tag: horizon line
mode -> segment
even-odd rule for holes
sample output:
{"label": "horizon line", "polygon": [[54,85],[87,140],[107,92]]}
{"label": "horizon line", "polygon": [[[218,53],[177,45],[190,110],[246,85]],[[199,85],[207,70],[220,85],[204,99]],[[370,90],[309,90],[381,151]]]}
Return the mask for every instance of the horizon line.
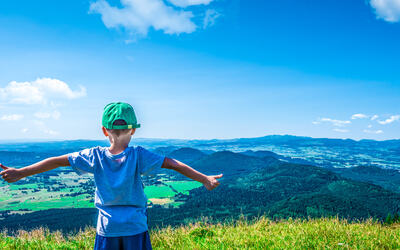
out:
{"label": "horizon line", "polygon": [[[253,137],[247,137],[225,138],[213,138],[209,139],[187,138],[163,138],[141,137],[137,137],[132,138],[131,142],[136,139],[137,140],[169,140],[192,141],[210,141],[217,140],[222,141],[227,140],[250,139],[255,139],[274,136],[283,137],[285,136],[302,138],[317,139],[341,140],[362,141],[373,141],[382,142],[387,141],[400,140],[400,138],[395,138],[382,140],[370,139],[366,138],[360,139],[345,138],[329,137],[319,137],[305,136],[285,134],[271,134],[269,135]],[[84,138],[76,139],[52,139],[34,138],[29,139],[7,139],[1,140],[0,138],[0,143],[12,143],[17,142],[21,143],[26,142],[30,143],[35,142],[52,142],[75,141],[109,141],[106,139],[82,139]]]}

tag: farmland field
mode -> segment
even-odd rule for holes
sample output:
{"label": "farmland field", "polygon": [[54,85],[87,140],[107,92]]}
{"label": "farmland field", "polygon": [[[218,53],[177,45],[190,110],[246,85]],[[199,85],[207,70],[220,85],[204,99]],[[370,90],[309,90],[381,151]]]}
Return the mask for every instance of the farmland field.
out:
{"label": "farmland field", "polygon": [[[53,208],[87,208],[94,207],[94,194],[95,188],[92,176],[88,175],[79,176],[72,172],[67,172],[61,171],[48,175],[42,174],[29,177],[14,183],[7,183],[1,180],[0,187],[0,212],[26,213]],[[183,203],[182,201],[175,201],[175,196],[179,193],[188,194],[191,189],[201,186],[200,183],[193,181],[174,181],[164,175],[160,175],[146,180],[145,193],[149,201],[149,205],[155,204],[164,206],[171,205],[176,207]],[[151,183],[155,180],[159,181],[157,185]]]}

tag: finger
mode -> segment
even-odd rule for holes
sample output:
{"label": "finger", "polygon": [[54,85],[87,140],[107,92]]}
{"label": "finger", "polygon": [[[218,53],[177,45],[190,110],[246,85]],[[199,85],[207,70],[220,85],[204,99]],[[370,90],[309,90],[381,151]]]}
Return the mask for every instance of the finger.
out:
{"label": "finger", "polygon": [[0,167],[5,170],[9,168],[0,163]]}
{"label": "finger", "polygon": [[3,179],[9,182],[11,182],[15,181],[15,177],[9,176],[8,176]]}
{"label": "finger", "polygon": [[3,171],[2,172],[1,170],[0,175],[3,175],[7,173],[7,171],[5,170]]}
{"label": "finger", "polygon": [[214,178],[218,179],[224,176],[222,175],[224,174],[218,174],[220,175],[215,175]]}

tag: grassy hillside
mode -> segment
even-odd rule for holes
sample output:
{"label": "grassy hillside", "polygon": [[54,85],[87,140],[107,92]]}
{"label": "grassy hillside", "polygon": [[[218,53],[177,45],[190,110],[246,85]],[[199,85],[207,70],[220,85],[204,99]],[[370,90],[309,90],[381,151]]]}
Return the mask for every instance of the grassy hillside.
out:
{"label": "grassy hillside", "polygon": [[[224,224],[207,224],[207,217],[198,223],[174,228],[170,227],[151,231],[151,240],[154,249],[243,249],[247,248],[256,249],[264,249],[269,248],[280,249],[400,249],[400,224],[385,225],[369,220],[351,223],[337,218],[327,218],[304,220],[282,220],[275,222],[263,216],[253,221],[248,221],[244,219]],[[19,231],[17,236],[12,237],[3,232],[0,236],[0,249],[92,249],[94,244],[95,228],[88,227],[84,230],[74,235],[63,236],[60,232],[51,232],[42,228],[31,231]]]}

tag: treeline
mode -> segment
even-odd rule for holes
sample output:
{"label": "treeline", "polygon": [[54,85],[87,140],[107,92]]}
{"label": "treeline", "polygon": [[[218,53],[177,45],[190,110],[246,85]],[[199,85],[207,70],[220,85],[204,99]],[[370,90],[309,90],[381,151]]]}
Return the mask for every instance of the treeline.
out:
{"label": "treeline", "polygon": [[69,209],[53,209],[38,211],[21,215],[19,214],[14,214],[4,217],[5,210],[2,215],[3,218],[0,222],[0,230],[2,231],[7,230],[9,234],[15,233],[18,229],[31,230],[43,226],[48,227],[52,231],[59,230],[66,234],[72,232],[76,232],[82,229],[86,226],[94,226],[97,220],[97,208],[73,208]]}

